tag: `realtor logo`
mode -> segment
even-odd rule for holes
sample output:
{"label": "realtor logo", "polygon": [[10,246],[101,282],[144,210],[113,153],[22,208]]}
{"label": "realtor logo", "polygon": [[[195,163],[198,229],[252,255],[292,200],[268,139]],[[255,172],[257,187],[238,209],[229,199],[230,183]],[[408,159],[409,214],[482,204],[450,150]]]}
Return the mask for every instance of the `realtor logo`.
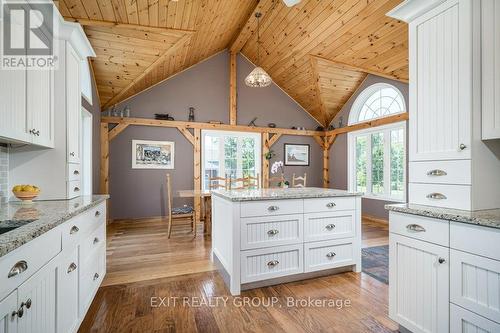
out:
{"label": "realtor logo", "polygon": [[1,44],[2,48],[0,68],[5,69],[49,69],[54,68],[57,59],[54,50],[54,6],[52,2],[45,2],[43,3],[31,2],[8,1],[2,4],[2,42]]}

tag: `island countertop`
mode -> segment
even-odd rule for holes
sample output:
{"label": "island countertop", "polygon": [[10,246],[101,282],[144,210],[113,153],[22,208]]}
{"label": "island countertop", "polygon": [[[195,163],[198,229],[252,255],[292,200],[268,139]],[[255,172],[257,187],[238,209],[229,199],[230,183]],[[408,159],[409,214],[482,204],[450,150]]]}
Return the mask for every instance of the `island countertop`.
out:
{"label": "island countertop", "polygon": [[303,188],[289,188],[283,189],[279,188],[267,189],[250,189],[228,190],[216,190],[212,191],[212,194],[227,200],[234,202],[252,201],[271,200],[298,199],[319,198],[340,197],[361,196],[363,193],[350,192],[342,190],[311,187],[307,187]]}
{"label": "island countertop", "polygon": [[434,218],[439,219],[482,226],[500,229],[500,209],[496,209],[475,211],[468,211],[435,207],[411,204],[391,204],[385,206],[386,209],[391,211]]}
{"label": "island countertop", "polygon": [[95,195],[91,196],[82,196],[71,200],[49,201],[36,201],[31,204],[24,204],[20,202],[12,202],[0,205],[0,224],[15,225],[22,225],[17,228],[0,235],[0,257],[1,257],[21,246],[72,218],[99,204],[110,197],[107,195]]}

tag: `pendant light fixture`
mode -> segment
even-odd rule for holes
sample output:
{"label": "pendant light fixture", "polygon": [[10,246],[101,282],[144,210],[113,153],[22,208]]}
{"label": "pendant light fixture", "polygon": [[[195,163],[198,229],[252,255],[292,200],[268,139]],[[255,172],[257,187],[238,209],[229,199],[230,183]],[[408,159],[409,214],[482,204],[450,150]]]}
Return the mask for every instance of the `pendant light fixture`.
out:
{"label": "pendant light fixture", "polygon": [[[265,87],[269,86],[272,82],[272,80],[268,73],[264,71],[264,69],[260,67],[256,67],[245,79],[245,84],[250,87]],[[260,12],[255,12],[255,16],[257,20],[257,64],[261,63],[260,62],[260,34],[259,27],[260,29],[260,24],[259,20],[262,15]]]}

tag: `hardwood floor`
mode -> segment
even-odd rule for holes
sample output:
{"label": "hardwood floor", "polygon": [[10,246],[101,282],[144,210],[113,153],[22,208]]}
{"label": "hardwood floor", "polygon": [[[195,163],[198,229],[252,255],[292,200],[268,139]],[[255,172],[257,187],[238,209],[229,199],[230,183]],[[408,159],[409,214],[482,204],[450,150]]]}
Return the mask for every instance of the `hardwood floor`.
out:
{"label": "hardwood floor", "polygon": [[[170,241],[166,236],[166,222],[160,219],[116,221],[108,227],[108,272],[103,286],[99,290],[78,332],[280,332],[396,332],[398,326],[388,318],[388,286],[363,273],[348,273],[296,282],[242,292],[241,297],[232,297],[219,274],[210,262],[210,240],[200,234],[194,241],[189,226],[175,226]],[[387,228],[371,221],[363,224],[363,244],[377,244],[383,241]],[[316,306],[307,305],[308,299],[319,302]],[[341,308],[333,306],[327,302],[340,302]]]}
{"label": "hardwood floor", "polygon": [[389,245],[389,226],[388,222],[370,218],[363,218],[362,223],[362,248],[377,246],[385,245]]}

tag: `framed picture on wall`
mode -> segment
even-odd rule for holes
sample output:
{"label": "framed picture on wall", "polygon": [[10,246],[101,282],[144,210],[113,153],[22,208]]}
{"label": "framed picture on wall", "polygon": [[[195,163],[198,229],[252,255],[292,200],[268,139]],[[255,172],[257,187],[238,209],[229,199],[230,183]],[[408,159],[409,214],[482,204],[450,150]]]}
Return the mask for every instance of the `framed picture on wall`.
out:
{"label": "framed picture on wall", "polygon": [[284,153],[285,165],[290,166],[309,166],[310,162],[310,144],[284,144]]}
{"label": "framed picture on wall", "polygon": [[174,169],[175,143],[168,141],[158,141],[136,140],[132,140],[132,169]]}

